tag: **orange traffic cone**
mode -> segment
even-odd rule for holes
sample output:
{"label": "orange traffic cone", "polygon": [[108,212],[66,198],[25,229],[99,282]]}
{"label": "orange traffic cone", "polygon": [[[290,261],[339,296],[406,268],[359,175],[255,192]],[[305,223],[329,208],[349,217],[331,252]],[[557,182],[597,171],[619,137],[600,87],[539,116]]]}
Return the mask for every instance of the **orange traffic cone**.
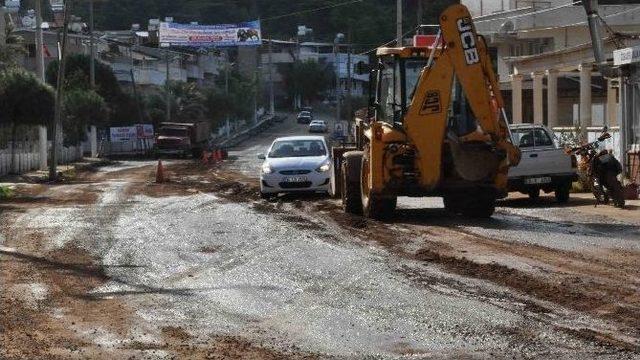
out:
{"label": "orange traffic cone", "polygon": [[164,168],[160,159],[158,162],[156,174],[156,183],[163,183],[165,180],[164,172]]}

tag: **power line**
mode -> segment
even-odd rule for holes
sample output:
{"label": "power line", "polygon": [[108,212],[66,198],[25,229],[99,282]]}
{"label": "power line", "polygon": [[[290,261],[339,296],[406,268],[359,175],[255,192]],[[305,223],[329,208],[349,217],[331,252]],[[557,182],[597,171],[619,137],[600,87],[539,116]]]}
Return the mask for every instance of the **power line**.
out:
{"label": "power line", "polygon": [[364,1],[365,0],[352,0],[344,2],[325,6],[312,9],[303,10],[295,12],[278,15],[266,18],[261,19],[261,21],[267,21],[298,15],[315,12],[323,10],[335,8]]}
{"label": "power line", "polygon": [[499,18],[493,18],[482,20],[482,19],[472,21],[476,24],[490,21],[509,20],[517,18],[522,17],[530,16],[557,10],[563,8],[573,6],[582,3],[582,0],[580,0],[567,4],[566,4],[555,7],[540,10],[521,14]]}
{"label": "power line", "polygon": [[[542,30],[559,28],[572,27],[587,24],[587,20],[565,25],[552,26],[544,28],[534,28],[522,30],[519,30],[519,32],[529,32]],[[640,6],[625,10],[616,13],[605,15],[599,15],[599,17],[602,21],[605,18],[609,18],[614,17],[639,10],[640,10]]]}
{"label": "power line", "polygon": [[[364,52],[356,54],[357,55],[364,55],[376,50],[376,49],[380,47],[384,47],[392,43],[397,42],[397,39],[395,38],[385,43],[372,48]],[[412,29],[403,34],[402,37],[403,38],[407,35],[416,31],[417,31],[418,27],[416,27]]]}

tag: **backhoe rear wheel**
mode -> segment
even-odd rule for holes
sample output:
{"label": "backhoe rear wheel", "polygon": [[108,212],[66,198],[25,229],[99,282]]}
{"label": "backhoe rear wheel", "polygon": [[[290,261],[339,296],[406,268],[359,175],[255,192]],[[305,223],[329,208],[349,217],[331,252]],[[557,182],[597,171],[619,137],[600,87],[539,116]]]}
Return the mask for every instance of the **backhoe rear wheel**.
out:
{"label": "backhoe rear wheel", "polygon": [[353,151],[344,154],[343,160],[341,164],[341,173],[342,189],[341,194],[343,210],[347,213],[362,215],[362,207],[360,189],[360,178],[359,174],[362,160],[362,152]]}
{"label": "backhoe rear wheel", "polygon": [[363,214],[365,217],[379,220],[389,220],[393,215],[397,205],[397,196],[383,196],[379,194],[373,194],[370,190],[371,187],[369,183],[369,171],[370,167],[369,162],[369,153],[368,149],[365,149],[363,154],[361,167],[360,186],[362,209]]}
{"label": "backhoe rear wheel", "polygon": [[495,207],[496,197],[493,191],[481,189],[467,193],[468,195],[462,205],[461,212],[464,216],[475,218],[488,218],[492,216],[495,211]]}

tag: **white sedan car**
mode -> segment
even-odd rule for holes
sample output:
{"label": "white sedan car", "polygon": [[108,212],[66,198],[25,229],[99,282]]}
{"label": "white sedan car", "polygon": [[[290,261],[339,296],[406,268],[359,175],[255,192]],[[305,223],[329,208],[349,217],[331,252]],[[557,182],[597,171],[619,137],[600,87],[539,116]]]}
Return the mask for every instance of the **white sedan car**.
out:
{"label": "white sedan car", "polygon": [[331,162],[328,149],[324,137],[320,136],[293,136],[275,139],[266,155],[260,153],[259,158],[264,159],[261,169],[260,178],[260,191],[261,197],[266,198],[275,197],[278,193],[293,192],[329,192]]}
{"label": "white sedan car", "polygon": [[308,127],[309,132],[314,133],[312,132],[326,133],[328,129],[326,122],[322,120],[312,120],[309,125],[309,129]]}

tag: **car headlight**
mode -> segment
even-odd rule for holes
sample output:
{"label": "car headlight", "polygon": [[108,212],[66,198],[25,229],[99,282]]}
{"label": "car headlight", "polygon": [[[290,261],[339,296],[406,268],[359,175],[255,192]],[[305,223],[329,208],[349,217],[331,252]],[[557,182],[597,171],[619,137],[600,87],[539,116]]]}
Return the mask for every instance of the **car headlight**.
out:
{"label": "car headlight", "polygon": [[330,170],[330,161],[329,163],[328,161],[324,163],[315,170],[318,172],[326,172]]}
{"label": "car headlight", "polygon": [[269,174],[273,172],[273,170],[270,165],[269,163],[265,162],[262,166],[262,172],[265,174]]}

